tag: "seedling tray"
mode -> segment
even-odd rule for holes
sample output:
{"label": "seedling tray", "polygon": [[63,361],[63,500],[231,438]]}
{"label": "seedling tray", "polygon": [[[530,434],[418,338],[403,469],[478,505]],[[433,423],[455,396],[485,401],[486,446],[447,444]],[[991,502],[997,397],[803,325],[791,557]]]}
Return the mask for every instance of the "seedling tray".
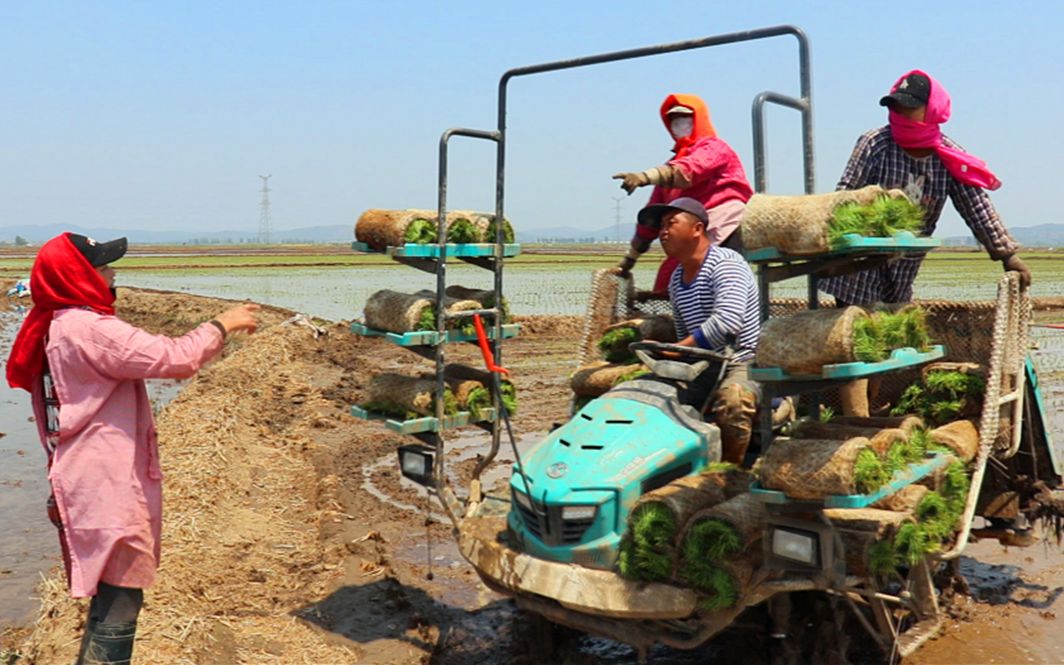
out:
{"label": "seedling tray", "polygon": [[758,480],[751,487],[750,493],[756,499],[765,503],[776,504],[790,504],[794,503],[822,505],[823,508],[863,508],[897,492],[905,487],[918,481],[937,470],[947,465],[951,456],[940,453],[934,453],[927,460],[910,464],[907,468],[898,470],[889,482],[874,492],[867,494],[839,495],[829,495],[822,500],[792,499],[781,491],[763,488]]}
{"label": "seedling tray", "polygon": [[[350,324],[350,330],[355,334],[366,337],[381,337],[399,346],[407,347],[420,346],[434,346],[439,343],[441,338],[447,343],[458,342],[475,342],[477,338],[475,333],[467,334],[457,330],[446,331],[442,336],[436,331],[414,331],[403,333],[396,333],[370,328],[361,323]],[[517,336],[520,328],[520,324],[504,324],[502,328],[502,339],[508,339]],[[494,339],[494,326],[488,324],[485,331],[489,339]]]}
{"label": "seedling tray", "polygon": [[[366,420],[382,421],[388,429],[401,434],[415,434],[427,432],[435,432],[439,430],[439,420],[434,417],[425,417],[403,420],[391,415],[367,410],[357,405],[353,405],[350,412],[354,417]],[[492,422],[495,418],[495,411],[489,407],[481,410],[479,419],[475,418],[468,412],[461,412],[444,418],[444,427],[448,429],[483,422]]]}
{"label": "seedling tray", "polygon": [[893,350],[890,358],[877,362],[855,362],[824,365],[820,375],[793,375],[778,367],[754,367],[749,370],[750,379],[766,383],[800,381],[833,380],[843,380],[857,378],[919,365],[941,358],[945,355],[944,345],[934,345],[926,352],[920,352],[908,347]]}
{"label": "seedling tray", "polygon": [[[352,250],[370,253],[382,253],[390,257],[403,258],[440,258],[440,246],[436,243],[423,244],[409,243],[399,246],[389,246],[383,252],[369,247],[365,242],[352,242]],[[446,257],[470,258],[479,257],[494,257],[497,245],[493,243],[477,243],[457,244],[449,243],[444,245]],[[512,243],[503,245],[503,257],[512,257],[520,254],[520,244]]]}
{"label": "seedling tray", "polygon": [[940,245],[940,241],[932,238],[919,237],[908,231],[900,231],[889,237],[868,237],[857,234],[845,234],[836,246],[826,253],[813,255],[800,255],[786,254],[773,247],[763,248],[744,253],[746,259],[751,263],[759,263],[773,261],[804,261],[858,254],[899,253],[908,253],[925,252]]}

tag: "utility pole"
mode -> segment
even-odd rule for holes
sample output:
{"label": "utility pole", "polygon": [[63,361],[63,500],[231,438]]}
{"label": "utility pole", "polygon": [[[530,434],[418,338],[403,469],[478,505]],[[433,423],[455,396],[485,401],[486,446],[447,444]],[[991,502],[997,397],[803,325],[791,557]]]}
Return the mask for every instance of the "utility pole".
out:
{"label": "utility pole", "polygon": [[615,203],[615,240],[620,243],[620,221],[621,217],[620,208],[621,202],[626,198],[622,196],[623,197],[611,197]]}
{"label": "utility pole", "polygon": [[268,186],[268,181],[272,174],[268,175],[260,175],[262,182],[260,209],[259,242],[262,244],[269,244],[271,239],[271,218],[269,192],[272,191]]}

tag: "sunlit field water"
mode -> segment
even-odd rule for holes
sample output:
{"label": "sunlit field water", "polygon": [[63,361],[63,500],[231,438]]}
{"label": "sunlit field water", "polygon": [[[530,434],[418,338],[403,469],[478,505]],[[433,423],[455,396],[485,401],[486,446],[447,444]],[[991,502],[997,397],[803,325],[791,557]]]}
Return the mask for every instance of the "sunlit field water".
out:
{"label": "sunlit field water", "polygon": [[[407,292],[435,288],[435,276],[398,264],[375,264],[367,266],[247,268],[168,270],[139,269],[123,272],[119,263],[118,284],[177,291],[235,299],[248,298],[333,320],[359,319],[364,302],[375,291],[385,288]],[[583,257],[568,262],[565,257],[551,257],[550,261],[511,262],[504,273],[504,292],[516,314],[579,315],[585,313],[593,270],[614,264],[614,257],[589,260]],[[916,282],[915,297],[929,299],[991,300],[994,296],[1002,266],[979,254],[933,254],[925,261]],[[1034,275],[1033,296],[1064,296],[1064,255],[1036,254],[1025,257]],[[448,283],[480,288],[492,288],[491,272],[465,264],[448,266]],[[651,288],[659,257],[647,256],[635,270],[637,288]],[[772,285],[772,297],[804,297],[807,289],[803,278]]]}

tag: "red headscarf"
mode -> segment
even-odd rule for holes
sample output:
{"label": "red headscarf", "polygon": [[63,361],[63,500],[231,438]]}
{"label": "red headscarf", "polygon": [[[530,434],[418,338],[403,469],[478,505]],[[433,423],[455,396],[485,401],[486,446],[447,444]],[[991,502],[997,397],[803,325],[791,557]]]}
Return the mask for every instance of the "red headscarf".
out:
{"label": "red headscarf", "polygon": [[923,122],[914,121],[891,109],[888,114],[892,135],[896,143],[904,148],[930,148],[935,151],[945,167],[955,179],[965,184],[992,190],[998,189],[1002,183],[989,169],[984,161],[964,151],[944,145],[940,125],[948,121],[951,111],[951,100],[945,89],[926,73],[919,70],[913,70],[900,77],[891,88],[891,93],[895,92],[903,81],[913,74],[925,75],[930,84],[929,97]]}
{"label": "red headscarf", "polygon": [[33,266],[30,279],[31,294],[34,305],[27,316],[13,345],[7,364],[7,379],[11,387],[24,389],[31,392],[44,367],[44,340],[56,310],[71,307],[86,307],[104,314],[114,314],[113,305],[115,298],[103,276],[95,269],[64,233],[50,240],[41,247]]}
{"label": "red headscarf", "polygon": [[660,115],[667,131],[670,130],[667,111],[677,105],[689,108],[693,111],[693,130],[690,135],[676,140],[673,149],[677,157],[683,157],[696,142],[704,138],[713,138],[717,135],[714,127],[711,122],[707,105],[701,98],[695,95],[675,93],[668,96],[661,105]]}

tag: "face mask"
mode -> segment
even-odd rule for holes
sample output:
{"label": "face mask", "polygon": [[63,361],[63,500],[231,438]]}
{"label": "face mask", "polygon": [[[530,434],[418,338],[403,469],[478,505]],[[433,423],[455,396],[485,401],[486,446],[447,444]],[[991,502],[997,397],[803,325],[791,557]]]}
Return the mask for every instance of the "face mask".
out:
{"label": "face mask", "polygon": [[678,117],[671,120],[670,125],[670,132],[675,139],[678,140],[689,136],[693,130],[693,118],[689,117]]}

